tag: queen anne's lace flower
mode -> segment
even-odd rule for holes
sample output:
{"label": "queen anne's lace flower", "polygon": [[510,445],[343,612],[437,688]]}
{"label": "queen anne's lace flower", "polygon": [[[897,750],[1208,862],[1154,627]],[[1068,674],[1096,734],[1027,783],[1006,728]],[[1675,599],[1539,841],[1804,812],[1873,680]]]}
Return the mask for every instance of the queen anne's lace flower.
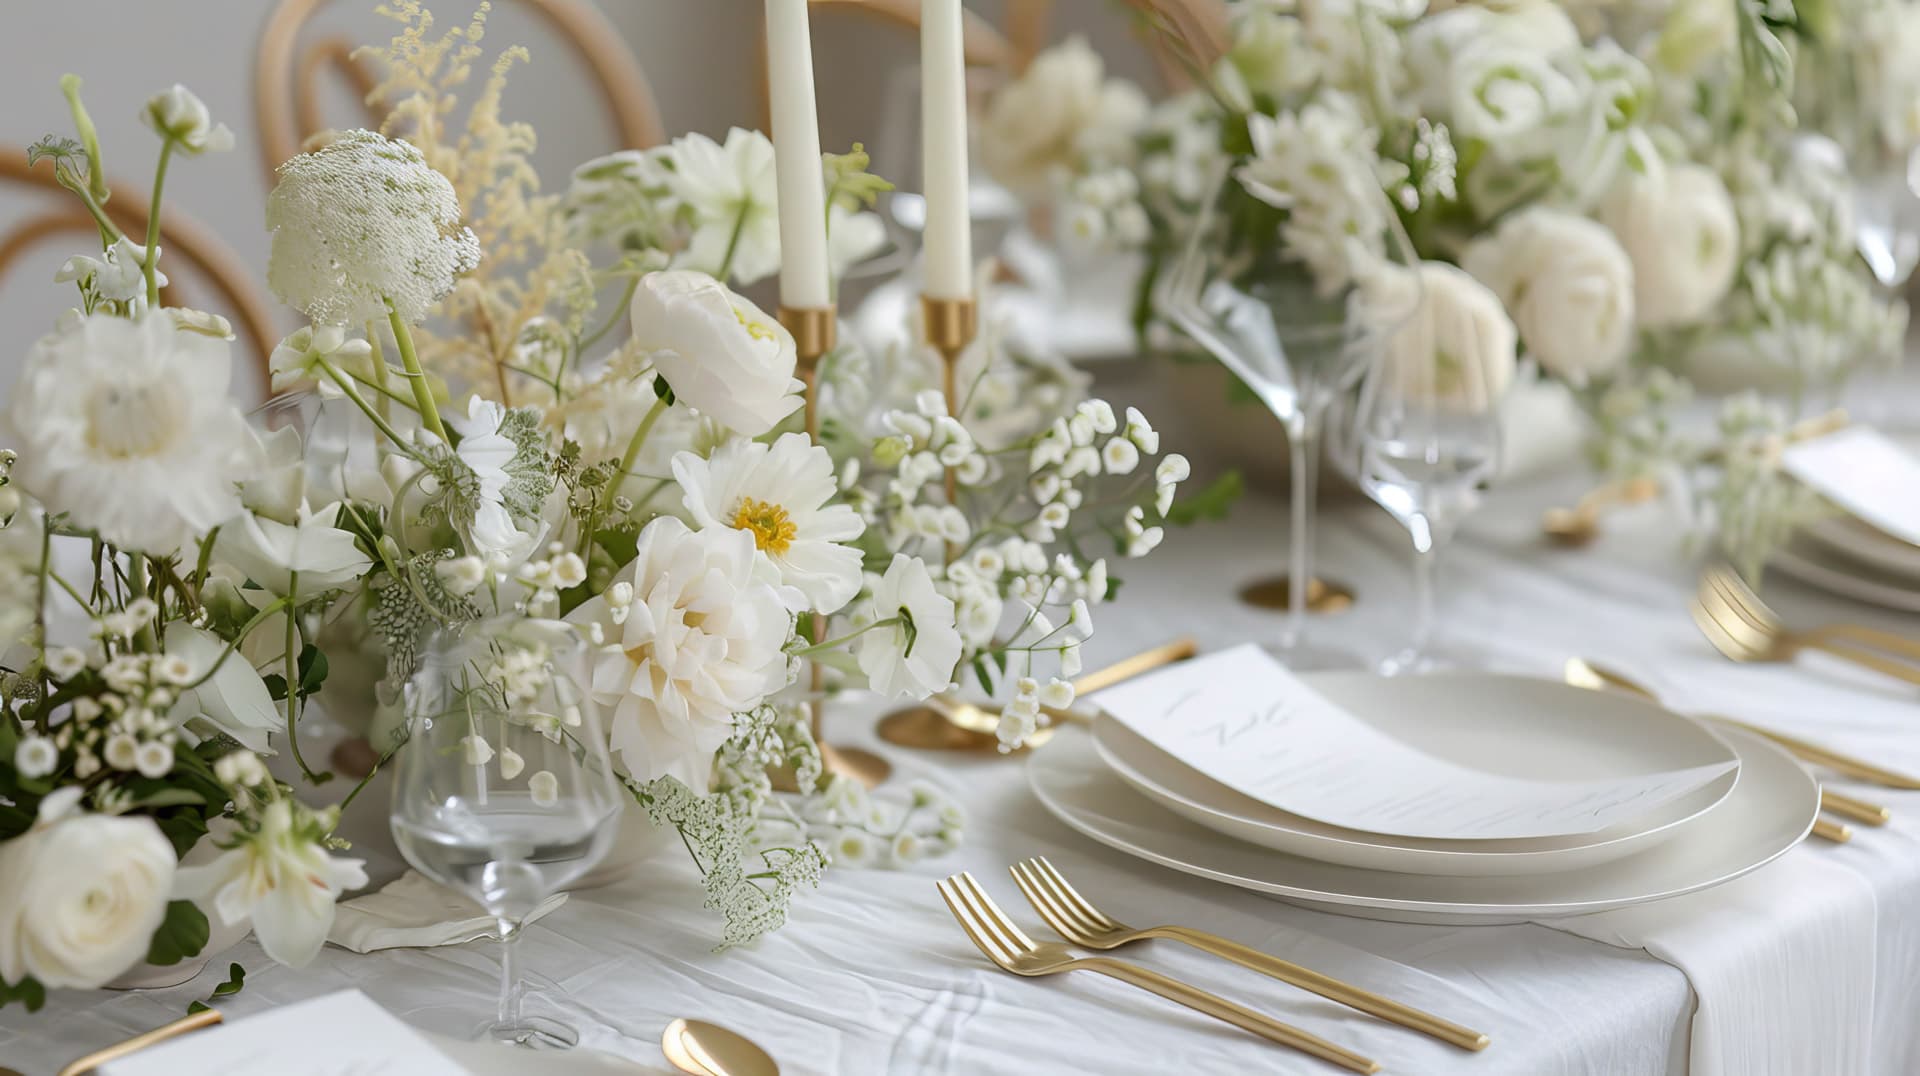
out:
{"label": "queen anne's lace flower", "polygon": [[319,324],[354,324],[386,317],[388,303],[408,323],[421,321],[432,304],[451,291],[457,277],[477,266],[481,253],[476,237],[462,222],[461,209],[451,183],[431,167],[415,146],[365,130],[352,130],[317,150],[294,157],[278,168],[279,181],[268,199],[267,221],[274,234],[267,278],[275,293]]}

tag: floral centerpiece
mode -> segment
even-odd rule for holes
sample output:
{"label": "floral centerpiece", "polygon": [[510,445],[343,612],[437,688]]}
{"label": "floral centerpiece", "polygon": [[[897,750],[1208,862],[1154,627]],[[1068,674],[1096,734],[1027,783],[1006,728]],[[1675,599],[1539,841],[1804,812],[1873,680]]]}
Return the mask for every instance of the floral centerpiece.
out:
{"label": "floral centerpiece", "polygon": [[[74,79],[64,85],[79,137],[43,139],[31,152],[98,220],[100,247],[60,268],[79,299],[31,349],[4,413],[5,469],[0,475],[0,617],[11,640],[0,677],[0,998],[39,1006],[47,987],[98,987],[143,961],[177,963],[206,945],[211,925],[252,927],[270,958],[298,966],[324,943],[338,896],[367,882],[336,830],[371,773],[334,774],[303,754],[300,722],[315,698],[364,731],[382,761],[407,747],[398,698],[431,634],[508,616],[578,634],[590,651],[581,697],[602,709],[612,755],[639,810],[681,834],[735,945],[783,923],[789,899],[833,862],[909,861],[953,846],[965,825],[961,808],[930,787],[885,798],[823,773],[799,683],[809,662],[831,669],[829,685],[918,700],[967,676],[1009,700],[1001,739],[1017,746],[1050,706],[1066,705],[1093,607],[1116,589],[1095,539],[1127,558],[1153,550],[1186,470],[1141,415],[1067,393],[1021,424],[970,429],[967,403],[925,395],[840,412],[819,444],[802,432],[794,339],[739,291],[780,265],[770,146],[757,132],[695,137],[582,165],[563,194],[544,194],[528,159],[535,132],[500,115],[507,74],[524,50],[498,55],[457,131],[452,102],[476,66],[485,12],[439,36],[419,5],[401,1],[375,100],[389,108],[382,129],[325,133],[282,167],[268,205],[270,287],[311,322],[272,350],[272,387],[319,400],[307,423],[253,422],[230,393],[233,333],[220,316],[159,305],[165,267],[156,234],[124,236],[105,214],[102,151]],[[866,205],[882,187],[858,151],[822,161],[839,268],[872,251],[880,232]],[[158,214],[170,161],[230,148],[233,136],[178,86],[146,106],[160,146],[149,219]],[[485,671],[507,700],[547,674],[533,652]],[[504,782],[538,782],[511,753],[466,746]],[[337,807],[307,807],[306,787],[359,778]],[[800,795],[773,793],[770,766],[794,770]],[[286,780],[265,761],[285,754]]]}
{"label": "floral centerpiece", "polygon": [[[1885,57],[1911,18],[1902,3],[1798,6],[1683,0],[1673,4],[1427,3],[1417,0],[1235,3],[1226,54],[1202,55],[1164,26],[1199,85],[1150,107],[1078,39],[1044,54],[994,101],[982,131],[984,161],[1009,183],[1052,206],[1063,241],[1144,253],[1138,324],[1148,327],[1154,278],[1186,242],[1223,175],[1210,247],[1245,274],[1294,275],[1325,289],[1348,264],[1378,190],[1384,190],[1422,263],[1421,340],[1489,370],[1496,385],[1518,358],[1572,388],[1596,426],[1595,458],[1615,478],[1654,477],[1695,493],[1728,548],[1746,560],[1810,508],[1771,466],[1769,451],[1812,393],[1898,351],[1906,306],[1882,290],[1860,257],[1847,175],[1802,150],[1804,123],[1845,115],[1866,130],[1853,140],[1908,152],[1919,140],[1920,88]],[[1784,386],[1787,400],[1775,408],[1745,397],[1730,403],[1719,433],[1682,436],[1673,412],[1692,386]]]}

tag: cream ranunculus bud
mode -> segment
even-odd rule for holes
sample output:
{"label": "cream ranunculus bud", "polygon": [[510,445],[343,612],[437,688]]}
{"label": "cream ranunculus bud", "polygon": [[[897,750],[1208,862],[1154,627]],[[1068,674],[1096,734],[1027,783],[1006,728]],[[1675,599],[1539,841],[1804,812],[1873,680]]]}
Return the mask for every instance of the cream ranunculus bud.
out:
{"label": "cream ranunculus bud", "polygon": [[234,148],[234,135],[225,125],[213,123],[206,105],[184,85],[176,84],[148,100],[141,119],[163,137],[172,139],[180,150],[189,155],[198,155],[204,152],[223,152]]}
{"label": "cream ranunculus bud", "polygon": [[1535,206],[1506,219],[1491,235],[1472,242],[1461,259],[1461,267],[1492,289],[1505,306],[1528,353],[1553,375],[1577,385],[1616,369],[1626,358],[1633,343],[1635,324],[1633,263],[1609,230],[1594,221],[1559,210]]}
{"label": "cream ranunculus bud", "polygon": [[[1427,260],[1418,266],[1420,297],[1411,317],[1387,338],[1383,361],[1395,372],[1395,390],[1405,398],[1432,399],[1469,411],[1484,411],[1497,404],[1510,384],[1516,364],[1516,331],[1499,299],[1485,285],[1454,265]],[[1410,273],[1397,269],[1371,280],[1370,287],[1390,305],[1411,281]]]}
{"label": "cream ranunculus bud", "polygon": [[0,979],[15,984],[29,975],[46,987],[96,988],[113,979],[143,958],[164,916],[178,863],[171,845],[150,818],[92,814],[78,810],[79,787],[68,786],[43,799],[36,827],[0,846]]}
{"label": "cream ranunculus bud", "polygon": [[1702,165],[1688,163],[1664,166],[1657,162],[1647,171],[1627,169],[1600,207],[1600,220],[1611,229],[1631,257],[1635,278],[1635,311],[1639,324],[1653,328],[1697,322],[1712,311],[1730,289],[1740,262],[1738,222],[1731,196],[1717,174]]}
{"label": "cream ranunculus bud", "polygon": [[757,438],[801,405],[800,383],[795,380],[796,346],[791,334],[774,319],[706,273],[690,270],[652,272],[641,280],[632,300],[630,312],[635,344],[650,354],[655,367],[679,400],[739,434]]}

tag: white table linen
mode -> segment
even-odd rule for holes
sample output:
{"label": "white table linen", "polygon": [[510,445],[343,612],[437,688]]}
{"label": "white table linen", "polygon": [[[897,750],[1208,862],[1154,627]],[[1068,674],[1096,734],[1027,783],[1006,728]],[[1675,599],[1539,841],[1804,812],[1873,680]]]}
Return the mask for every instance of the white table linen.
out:
{"label": "white table linen", "polygon": [[[1203,927],[1487,1031],[1493,1046],[1470,1055],[1170,943],[1154,942],[1120,954],[1256,1007],[1377,1058],[1390,1073],[1579,1076],[1683,1073],[1702,1026],[1724,1044],[1757,1034],[1758,1007],[1722,991],[1726,982],[1769,991],[1797,952],[1837,932],[1872,945],[1872,980],[1800,985],[1845,999],[1848,1011],[1795,1024],[1791,1034],[1846,1035],[1863,1067],[1818,1071],[1892,1076],[1920,1071],[1920,1036],[1909,1011],[1920,981],[1920,794],[1841,785],[1894,807],[1894,822],[1841,847],[1817,842],[1791,852],[1786,866],[1806,884],[1747,887],[1736,906],[1698,898],[1705,935],[1680,922],[1610,925],[1623,948],[1539,925],[1453,928],[1382,923],[1310,911],[1136,861],[1084,839],[1049,817],[1028,792],[1018,762],[913,753],[880,745],[907,778],[926,777],[961,797],[971,810],[967,843],[957,854],[907,871],[840,871],[797,902],[790,925],[751,950],[712,955],[717,930],[684,857],[670,852],[621,885],[578,894],[525,934],[522,966],[573,1006],[586,1044],[667,1072],[656,1039],[672,1017],[699,1017],[749,1032],[792,1073],[960,1073],[1160,1070],[1177,1059],[1182,1072],[1331,1072],[1329,1068],[1110,980],[1083,973],[1032,982],[993,970],[953,924],[931,883],[947,872],[968,869],[1031,930],[1040,926],[1005,874],[1011,860],[1044,853],[1107,911],[1130,923],[1181,922]],[[1577,478],[1505,490],[1470,525],[1442,568],[1443,639],[1500,669],[1553,677],[1569,654],[1589,655],[1646,678],[1682,705],[1709,706],[1920,772],[1920,711],[1912,688],[1809,659],[1794,667],[1737,667],[1714,655],[1691,624],[1683,602],[1693,580],[1667,524],[1647,509],[1608,520],[1608,534],[1587,551],[1548,550],[1537,538],[1538,510],[1578,494]],[[1120,603],[1099,615],[1088,667],[1185,632],[1209,648],[1275,635],[1278,618],[1232,600],[1240,582],[1281,568],[1284,513],[1276,503],[1250,498],[1227,523],[1174,534],[1152,562],[1115,566],[1127,582]],[[270,965],[250,941],[213,962],[247,964],[247,989],[222,1005],[234,1017],[351,985],[428,1030],[461,1033],[490,1011],[498,955],[484,942],[359,956],[331,948],[299,972]],[[1352,503],[1329,511],[1320,545],[1325,572],[1355,586],[1360,602],[1349,613],[1315,622],[1316,639],[1373,657],[1397,647],[1405,630],[1408,553],[1404,533],[1372,507]],[[212,973],[185,987],[146,993],[55,992],[41,1015],[0,1011],[0,1061],[39,1076],[80,1052],[168,1021],[221,977]],[[1912,620],[1843,605],[1782,583],[1771,595],[1793,616],[1839,616],[1913,630]],[[1795,1056],[1722,1048],[1727,1071],[1804,1076]],[[830,739],[873,744],[869,711],[831,717]],[[1700,1020],[1687,974],[1640,945],[1692,967],[1708,1000]]]}

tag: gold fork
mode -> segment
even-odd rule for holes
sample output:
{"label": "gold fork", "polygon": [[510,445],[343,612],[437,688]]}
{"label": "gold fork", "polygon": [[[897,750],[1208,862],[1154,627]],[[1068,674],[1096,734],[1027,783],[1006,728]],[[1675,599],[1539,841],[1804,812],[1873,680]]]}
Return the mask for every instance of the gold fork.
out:
{"label": "gold fork", "polygon": [[1861,625],[1831,624],[1808,630],[1789,630],[1775,613],[1730,569],[1718,565],[1704,572],[1690,607],[1694,620],[1717,650],[1737,662],[1785,662],[1804,649],[1816,649],[1907,682],[1920,684],[1920,642]]}
{"label": "gold fork", "polygon": [[1328,1041],[1148,969],[1103,957],[1075,958],[1069,948],[1057,943],[1035,943],[1000,909],[969,874],[963,871],[938,883],[939,892],[967,936],[996,966],[1021,976],[1041,976],[1075,970],[1090,970],[1126,982],[1262,1037],[1358,1073],[1379,1072],[1378,1063]]}
{"label": "gold fork", "polygon": [[1076,891],[1064,875],[1044,857],[1035,857],[1009,868],[1021,890],[1041,917],[1068,941],[1090,949],[1111,950],[1135,941],[1157,938],[1177,941],[1356,1009],[1469,1050],[1483,1050],[1490,1041],[1488,1036],[1222,937],[1186,927],[1168,926],[1134,929],[1102,913]]}

